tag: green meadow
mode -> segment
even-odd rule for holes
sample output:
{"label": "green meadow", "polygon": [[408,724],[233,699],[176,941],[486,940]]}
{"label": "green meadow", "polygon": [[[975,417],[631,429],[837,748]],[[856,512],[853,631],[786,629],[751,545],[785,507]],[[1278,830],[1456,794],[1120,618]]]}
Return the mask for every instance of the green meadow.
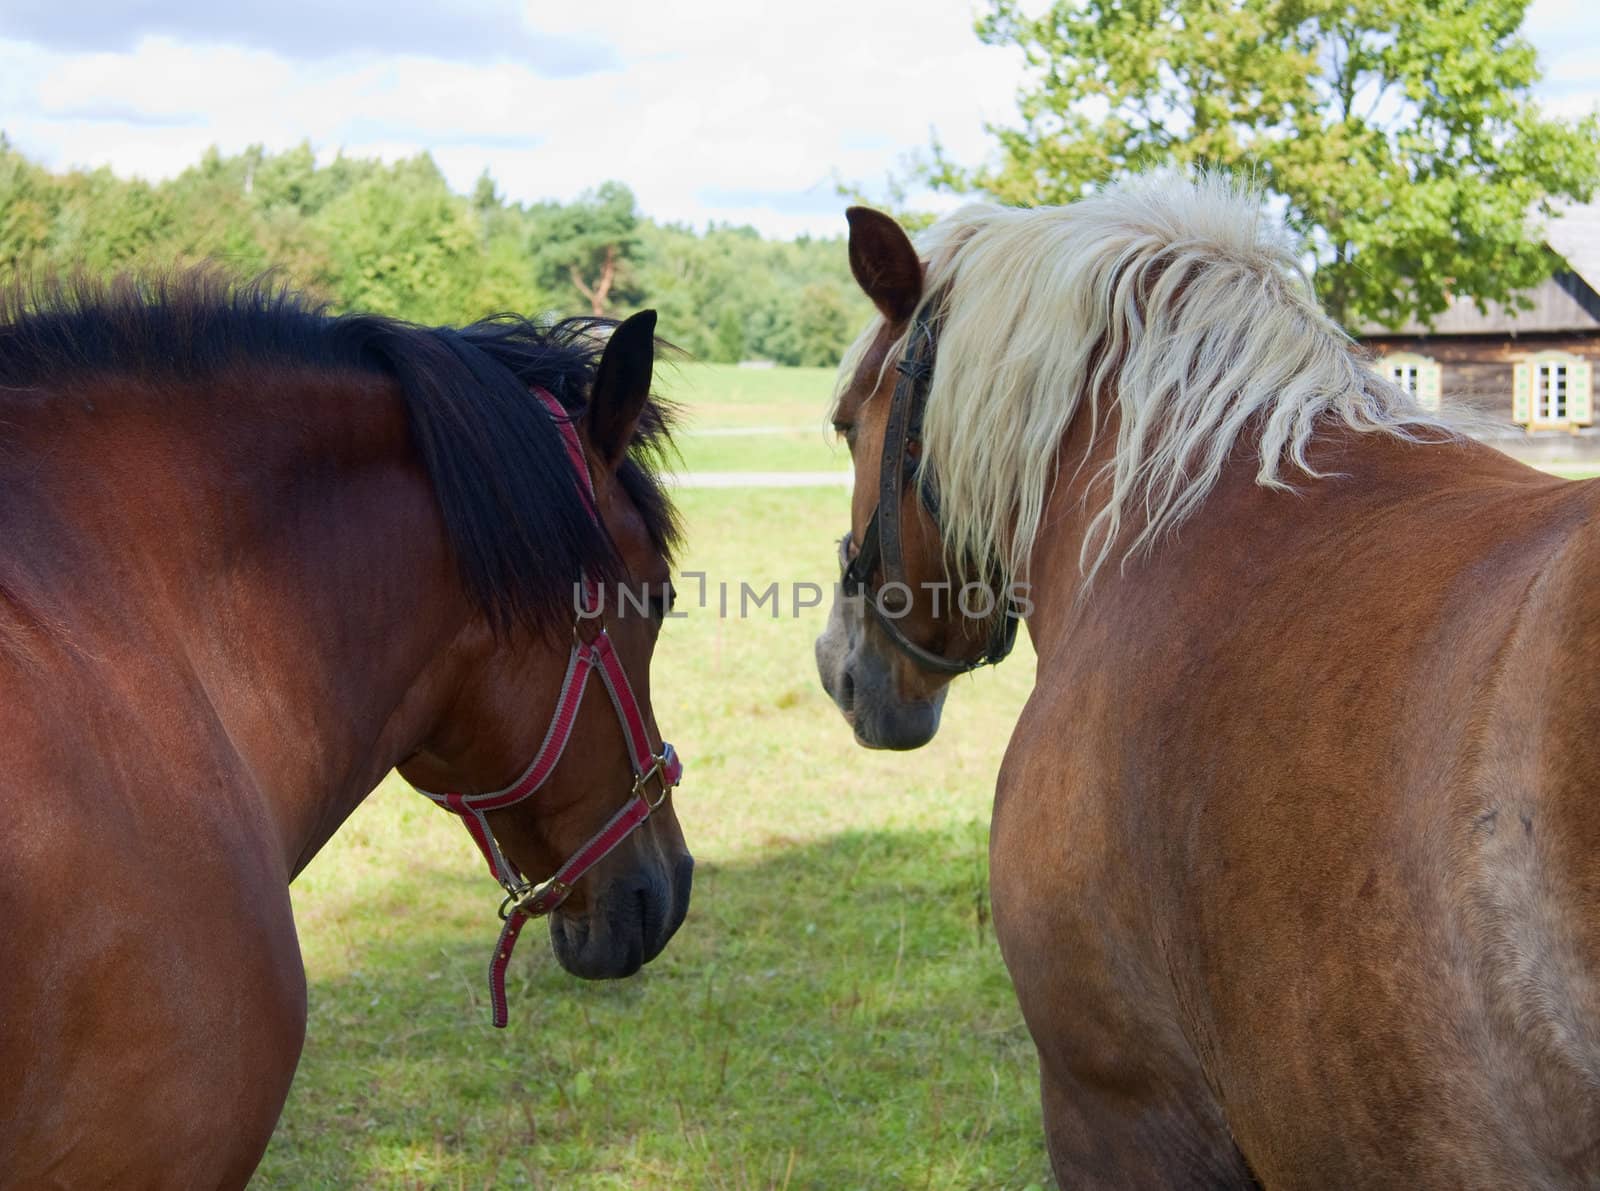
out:
{"label": "green meadow", "polygon": [[849,454],[829,428],[827,418],[835,372],[820,368],[751,368],[728,365],[667,364],[663,365],[658,376],[660,391],[679,405],[683,413],[679,444],[686,471],[849,471]]}
{"label": "green meadow", "polygon": [[[497,891],[461,826],[391,777],[358,811],[292,888],[310,988],[309,1037],[286,1111],[257,1178],[264,1187],[951,1188],[1047,1186],[1032,1048],[1013,1000],[987,917],[987,825],[994,773],[1033,670],[1024,645],[1001,670],[957,682],[937,741],[915,755],[863,751],[818,686],[810,650],[826,608],[792,609],[792,584],[833,582],[835,541],[845,528],[847,487],[681,491],[689,538],[681,568],[707,573],[703,607],[694,581],[680,581],[680,618],[668,623],[652,670],[657,720],[687,761],[675,806],[698,865],[689,917],[665,953],[630,981],[586,984],[558,968],[539,924],[524,933],[509,982],[511,1028],[489,1027],[484,972],[496,933]],[[847,470],[825,427],[830,372],[689,366],[662,378],[686,412],[682,451],[692,470]],[[785,597],[776,619],[769,603],[738,616],[741,584],[760,591],[776,581]],[[760,427],[754,435],[696,433]]]}

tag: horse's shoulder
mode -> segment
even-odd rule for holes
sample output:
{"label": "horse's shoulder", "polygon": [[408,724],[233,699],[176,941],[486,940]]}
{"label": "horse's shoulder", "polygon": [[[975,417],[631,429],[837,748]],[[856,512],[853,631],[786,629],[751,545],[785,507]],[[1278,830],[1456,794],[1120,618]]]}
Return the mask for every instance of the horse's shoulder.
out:
{"label": "horse's shoulder", "polygon": [[1600,663],[1600,479],[1563,485],[1552,490],[1529,510],[1521,537],[1527,563],[1520,577],[1514,636],[1523,648],[1544,651],[1552,665],[1564,669],[1586,661]]}

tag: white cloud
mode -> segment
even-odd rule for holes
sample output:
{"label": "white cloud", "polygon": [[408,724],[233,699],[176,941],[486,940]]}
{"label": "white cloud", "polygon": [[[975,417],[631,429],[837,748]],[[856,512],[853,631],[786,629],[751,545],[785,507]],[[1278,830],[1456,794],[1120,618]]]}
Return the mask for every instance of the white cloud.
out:
{"label": "white cloud", "polygon": [[299,0],[153,0],[0,0],[0,24],[13,36],[43,47],[74,52],[131,50],[144,36],[166,36],[197,44],[233,45],[270,50],[296,60],[318,60],[364,54],[422,54],[435,59],[473,62],[518,61],[542,73],[566,78],[615,65],[614,54],[602,39],[556,35],[539,24],[536,4],[520,9],[509,0]]}
{"label": "white cloud", "polygon": [[[520,16],[502,1],[472,0],[480,19],[510,21],[563,45],[605,48],[617,67],[561,78],[485,53],[477,64],[453,42],[432,56],[363,51],[295,57],[293,43],[265,28],[238,45],[202,44],[208,24],[190,36],[141,36],[130,26],[131,47],[90,53],[0,40],[0,105],[5,131],[27,151],[54,166],[108,164],[120,172],[165,177],[192,163],[211,143],[233,152],[258,141],[278,150],[308,139],[321,151],[396,156],[429,149],[456,187],[466,189],[485,165],[514,199],[568,198],[611,177],[628,182],[650,216],[702,225],[710,220],[753,223],[769,234],[836,233],[843,227],[834,177],[876,189],[935,133],[954,159],[972,165],[990,151],[983,123],[1012,121],[1019,60],[1015,52],[980,44],[968,0],[930,0],[913,8],[848,0],[777,6],[738,0],[700,0],[692,5],[602,0],[576,5],[528,4]],[[1575,115],[1595,106],[1600,10],[1587,0],[1534,0],[1526,29],[1541,50],[1549,77],[1541,93],[1552,111]]]}

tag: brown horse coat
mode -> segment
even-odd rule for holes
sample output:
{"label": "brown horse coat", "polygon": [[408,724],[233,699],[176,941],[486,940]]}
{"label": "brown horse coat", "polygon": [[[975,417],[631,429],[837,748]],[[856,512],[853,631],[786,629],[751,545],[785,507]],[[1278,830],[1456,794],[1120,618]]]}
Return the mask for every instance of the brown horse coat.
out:
{"label": "brown horse coat", "polygon": [[[439,490],[417,455],[397,380],[375,367],[329,363],[329,319],[202,286],[151,300],[99,295],[0,327],[0,367],[34,378],[0,392],[0,1073],[0,1187],[212,1187],[244,1184],[267,1144],[290,1084],[305,1029],[306,993],[287,884],[389,769],[402,762],[448,789],[496,789],[521,771],[546,727],[570,643],[522,622],[495,633],[458,572],[461,554],[441,523]],[[621,975],[659,950],[684,915],[688,859],[670,807],[662,809],[551,920],[562,961],[591,975]],[[615,333],[607,362],[565,355],[568,379],[598,376],[583,428],[619,573],[664,582],[660,530],[619,480],[649,383],[652,317]],[[498,812],[492,823],[507,852],[531,875],[553,871],[625,798],[632,774],[610,706],[592,694],[580,715],[572,749],[536,805]],[[192,369],[128,359],[161,327],[179,355],[222,324],[235,327],[213,346],[232,362]],[[53,374],[45,366],[62,321],[79,317],[117,349],[95,367],[67,358]],[[647,666],[658,623],[614,623],[619,651],[648,710]],[[352,321],[402,344],[392,368],[406,376],[405,352],[431,353],[431,333],[378,320]],[[573,491],[565,516],[580,529],[588,520],[565,464],[553,492]],[[419,364],[407,381],[424,401],[447,401]],[[481,381],[441,364],[465,403]],[[554,614],[565,614],[569,575],[548,584]]]}
{"label": "brown horse coat", "polygon": [[[1171,212],[1208,201],[1179,186],[1153,201],[1140,189],[1095,200],[1084,219],[1114,215],[1126,242],[1098,230],[1084,241],[1108,244],[1104,308],[1127,322],[1076,323],[1067,298],[1055,314],[1059,336],[1087,338],[1082,370],[1048,374],[1029,400],[1065,403],[1073,386],[1105,385],[1059,423],[1037,515],[1002,508],[994,523],[1035,530],[1025,561],[1038,678],[999,773],[991,837],[991,887],[996,934],[1038,1052],[1048,1149],[1061,1186],[1574,1186],[1600,1182],[1600,617],[1600,484],[1559,481],[1441,430],[1373,376],[1284,276],[1293,260],[1258,249],[1242,201],[1228,198],[1187,225]],[[853,363],[835,416],[852,441],[857,474],[853,535],[873,508],[892,360],[914,308],[942,301],[955,328],[993,224],[1076,235],[1072,208],[1053,213],[965,213],[934,233],[927,271],[898,227],[867,212],[852,212],[852,266],[882,313]],[[1236,429],[1217,442],[1199,436],[1174,456],[1192,478],[1216,445],[1215,470],[1183,519],[1125,553],[1167,488],[1116,488],[1128,426],[1150,415],[1151,442],[1216,393],[1190,383],[1207,362],[1235,369],[1253,331],[1229,316],[1226,293],[1248,291],[1288,304],[1324,372],[1351,378],[1305,388],[1306,438],[1268,449],[1262,435],[1299,413],[1271,386],[1252,410],[1243,387],[1216,408]],[[942,680],[919,672],[843,600],[817,648],[824,681],[866,744],[906,706],[936,705]],[[947,333],[938,346],[924,465],[941,480],[945,543],[982,541],[981,478],[938,453],[940,421],[956,402],[1005,444],[1023,438],[980,379],[985,368],[1034,375],[1003,333],[991,358],[965,359],[967,384],[940,391],[939,373],[975,341]],[[982,635],[921,602],[901,624],[914,641],[969,657]],[[913,584],[943,569],[933,518],[909,498],[901,505]],[[1168,405],[1151,413],[1125,378],[1144,350],[1151,378],[1177,358]],[[1123,494],[1129,514],[1104,565],[1095,566],[1107,502]],[[1297,473],[1263,477],[1263,457],[1281,449]],[[1272,354],[1293,359],[1301,346],[1287,337]],[[1209,268],[1228,284],[1207,292]]]}
{"label": "brown horse coat", "polygon": [[997,785],[990,859],[996,931],[1039,1051],[1050,1149],[1065,1184],[1246,1183],[1250,1170],[1268,1186],[1567,1186],[1600,1179],[1600,985],[1596,789],[1600,759],[1592,733],[1600,628],[1592,597],[1600,554],[1588,524],[1600,508],[1600,487],[1550,479],[1477,445],[1416,445],[1366,438],[1320,444],[1316,460],[1343,473],[1283,494],[1257,487],[1245,466],[1229,469],[1201,513],[1145,562],[1097,579],[1093,595],[1077,605],[1070,489],[1058,494],[1061,534],[1040,545],[1032,622],[1041,678],[1018,725]]}

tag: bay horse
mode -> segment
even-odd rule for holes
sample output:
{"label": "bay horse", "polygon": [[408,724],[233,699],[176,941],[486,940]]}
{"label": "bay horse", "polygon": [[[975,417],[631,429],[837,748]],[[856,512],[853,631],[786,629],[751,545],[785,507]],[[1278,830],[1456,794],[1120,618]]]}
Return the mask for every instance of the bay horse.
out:
{"label": "bay horse", "polygon": [[[846,359],[834,416],[856,466],[845,584],[816,650],[823,683],[866,746],[913,748],[932,737],[952,674],[1004,655],[1007,617],[1023,619],[1037,655],[1036,682],[998,773],[990,845],[992,922],[1039,1060],[1046,1147],[1062,1187],[1548,1187],[1600,1183],[1600,485],[1552,479],[1452,430],[1383,378],[1317,304],[1290,237],[1244,189],[1206,178],[1132,181],[1058,209],[962,208],[913,242],[886,215],[850,210],[849,263],[878,314]],[[965,611],[948,593],[972,585]]]}
{"label": "bay horse", "polygon": [[[548,912],[553,950],[569,972],[592,978],[626,976],[659,952],[685,917],[693,868],[667,794],[680,768],[650,714],[648,666],[667,600],[675,517],[654,467],[669,432],[665,408],[651,399],[654,312],[611,326],[589,319],[542,327],[512,317],[431,330],[372,315],[331,316],[280,287],[191,272],[160,282],[66,283],[9,298],[0,318],[0,1016],[0,1186],[241,1186],[255,1168],[280,1114],[304,1038],[307,993],[287,886],[390,768],[459,813],[507,890],[493,963],[495,1013],[504,1023],[499,981],[520,924]],[[581,695],[596,669],[613,705]]]}

